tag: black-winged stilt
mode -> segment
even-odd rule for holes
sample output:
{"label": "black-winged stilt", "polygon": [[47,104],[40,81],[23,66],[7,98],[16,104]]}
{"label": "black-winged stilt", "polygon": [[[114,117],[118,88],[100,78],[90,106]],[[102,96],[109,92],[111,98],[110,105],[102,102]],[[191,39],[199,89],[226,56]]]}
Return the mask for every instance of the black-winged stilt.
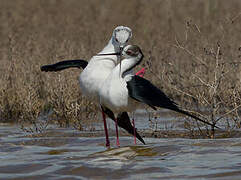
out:
{"label": "black-winged stilt", "polygon": [[[112,70],[117,64],[120,57],[117,55],[103,55],[101,56],[94,56],[90,59],[89,63],[84,60],[68,60],[59,62],[55,64],[42,66],[41,69],[43,71],[59,71],[67,68],[74,67],[78,67],[78,68],[82,67],[84,69],[80,76],[79,80],[80,82],[80,86],[82,93],[95,102],[99,102],[99,91],[101,85]],[[107,54],[111,52],[115,52],[116,53],[121,51],[131,37],[132,36],[132,32],[130,28],[122,26],[118,26],[113,32],[112,37],[107,45],[99,54]],[[130,134],[135,135],[144,145],[145,143],[141,137],[136,130],[131,124],[128,114],[125,112],[121,112],[118,116],[118,125],[129,132]],[[111,119],[115,120],[113,113],[110,109],[102,107],[102,113],[106,138],[106,146],[110,146],[107,127],[106,122],[105,114],[107,114]],[[143,73],[143,70],[140,72]]]}
{"label": "black-winged stilt", "polygon": [[[138,104],[143,103],[148,105],[156,111],[156,107],[164,108],[178,112],[191,117],[197,120],[212,126],[219,128],[218,127],[191,114],[179,108],[176,103],[166,96],[161,90],[156,87],[149,81],[139,76],[129,73],[134,67],[141,63],[144,56],[141,50],[138,46],[134,45],[128,45],[123,48],[122,54],[125,58],[113,69],[109,75],[102,84],[99,96],[102,107],[111,109],[115,113],[125,112],[129,112],[135,110]],[[116,125],[117,140],[117,144],[119,144],[118,133],[118,129]],[[117,53],[112,53],[112,55],[118,55],[118,51]]]}

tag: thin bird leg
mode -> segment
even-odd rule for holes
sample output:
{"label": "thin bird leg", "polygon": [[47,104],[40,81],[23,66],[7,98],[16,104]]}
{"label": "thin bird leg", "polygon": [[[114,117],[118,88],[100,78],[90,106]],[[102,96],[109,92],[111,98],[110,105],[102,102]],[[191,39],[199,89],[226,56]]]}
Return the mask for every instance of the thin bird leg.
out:
{"label": "thin bird leg", "polygon": [[106,138],[106,147],[110,147],[110,144],[108,132],[106,120],[106,116],[104,112],[103,111],[102,109],[102,114],[104,125],[105,134]]}
{"label": "thin bird leg", "polygon": [[[134,131],[134,143],[136,146],[136,134],[135,123],[134,116],[132,120]],[[141,76],[139,77],[143,77],[145,73],[145,68],[142,68],[141,70],[136,73],[136,75]]]}
{"label": "thin bird leg", "polygon": [[132,120],[134,131],[134,143],[136,146],[136,134],[135,123],[134,116]]}
{"label": "thin bird leg", "polygon": [[115,122],[116,132],[116,139],[117,137],[116,142],[116,144],[119,148],[120,144],[119,141],[118,128],[117,118],[115,118]]}

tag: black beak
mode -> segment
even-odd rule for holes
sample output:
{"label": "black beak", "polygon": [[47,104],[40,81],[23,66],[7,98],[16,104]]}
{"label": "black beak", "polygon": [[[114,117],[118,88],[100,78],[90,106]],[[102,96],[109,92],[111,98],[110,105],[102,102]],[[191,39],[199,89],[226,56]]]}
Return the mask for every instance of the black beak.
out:
{"label": "black beak", "polygon": [[122,52],[124,48],[123,46],[120,46],[120,52]]}
{"label": "black beak", "polygon": [[115,53],[110,53],[102,54],[98,54],[95,56],[99,56],[110,55],[116,55],[120,56],[121,54],[121,52],[117,52]]}

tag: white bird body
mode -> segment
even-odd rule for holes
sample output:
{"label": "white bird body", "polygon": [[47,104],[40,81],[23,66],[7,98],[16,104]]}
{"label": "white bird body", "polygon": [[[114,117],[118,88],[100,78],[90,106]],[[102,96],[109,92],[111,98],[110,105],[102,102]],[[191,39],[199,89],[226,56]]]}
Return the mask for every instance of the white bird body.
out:
{"label": "white bird body", "polygon": [[[108,77],[117,64],[120,59],[120,53],[122,49],[126,44],[132,35],[131,29],[127,27],[122,26],[118,26],[113,32],[112,37],[107,45],[98,55],[94,56],[90,59],[89,63],[86,61],[81,59],[75,60],[67,60],[63,61],[53,64],[41,66],[41,70],[46,72],[51,71],[60,71],[72,67],[78,68],[82,68],[84,70],[80,73],[79,80],[81,92],[91,100],[96,103],[100,103],[99,92],[103,83]],[[113,113],[111,110],[101,106],[105,132],[106,138],[106,146],[110,145],[107,128],[106,121],[106,115],[115,121],[117,130],[117,125],[124,129],[129,133],[133,135],[139,139],[144,145],[145,143],[141,137],[131,123],[128,114],[124,111],[119,114],[117,118],[115,118]],[[117,140],[118,138],[118,129],[117,131]]]}
{"label": "white bird body", "polygon": [[88,65],[83,71],[80,75],[79,78],[81,92],[86,96],[92,100],[96,102],[99,102],[99,100],[98,96],[99,92],[98,92],[103,82],[108,76],[117,63],[114,62],[115,58],[117,62],[117,60],[116,56],[111,59],[100,59],[106,57],[94,56],[90,61]]}
{"label": "white bird body", "polygon": [[127,83],[134,75],[132,70],[128,71],[129,67],[133,66],[136,62],[129,59],[124,59],[121,64],[121,71],[120,68],[120,64],[119,64],[114,68],[106,79],[102,84],[100,92],[100,104],[101,104],[110,109],[115,113],[117,113],[127,111],[127,112],[134,111],[140,103],[129,97],[127,86]]}
{"label": "white bird body", "polygon": [[[99,103],[99,91],[101,87],[101,85],[109,75],[113,69],[117,64],[119,57],[116,55],[104,55],[102,56],[93,56],[90,60],[87,66],[82,72],[80,75],[79,79],[81,92],[86,96],[94,101]],[[127,27],[120,26],[114,29],[112,37],[107,45],[99,54],[106,54],[115,52],[119,52],[122,47],[126,44],[131,37],[132,35],[131,31],[132,30]]]}

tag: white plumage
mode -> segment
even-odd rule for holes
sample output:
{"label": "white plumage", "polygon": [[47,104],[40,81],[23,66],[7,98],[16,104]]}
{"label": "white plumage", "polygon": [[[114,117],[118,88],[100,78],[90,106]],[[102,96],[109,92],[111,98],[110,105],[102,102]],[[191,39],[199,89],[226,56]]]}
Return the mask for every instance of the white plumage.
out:
{"label": "white plumage", "polygon": [[[89,63],[86,61],[81,59],[75,60],[66,60],[53,64],[41,66],[41,70],[46,72],[51,71],[61,71],[61,70],[73,67],[78,68],[83,68],[83,70],[80,74],[79,79],[81,92],[91,100],[99,104],[99,93],[102,84],[110,74],[115,67],[120,59],[120,53],[126,44],[132,36],[131,28],[120,26],[115,28],[113,32],[112,36],[110,40],[104,49],[98,54],[90,59]],[[101,107],[102,109],[102,113],[104,122],[104,126],[106,137],[106,145],[109,146],[108,132],[105,117],[105,113],[109,117],[116,122],[116,128],[117,124],[131,134],[135,136],[144,144],[144,141],[133,126],[131,124],[128,114],[125,112],[121,112],[119,115],[119,122],[114,117],[113,112],[106,108]]]}
{"label": "white plumage", "polygon": [[133,68],[130,69],[130,67],[135,66],[138,60],[142,59],[141,53],[139,56],[135,57],[131,57],[126,54],[126,52],[133,46],[129,45],[123,49],[122,54],[122,55],[126,57],[125,59],[114,68],[106,79],[102,84],[100,92],[100,104],[110,109],[115,113],[117,113],[127,111],[132,111],[136,109],[138,104],[136,101],[129,97],[127,86],[127,82],[131,79],[131,77],[135,75],[131,72]]}
{"label": "white plumage", "polygon": [[[82,93],[90,98],[96,102],[99,102],[99,98],[98,96],[101,85],[111,72],[116,65],[117,65],[119,57],[116,55],[108,55],[104,56],[93,56],[90,60],[88,65],[87,66],[80,75],[79,79],[81,91]],[[122,26],[118,26],[118,27],[114,29],[112,36],[112,37],[107,45],[100,53],[101,54],[106,54],[116,52],[120,52],[121,48],[126,45],[126,44],[131,37],[132,37],[132,33],[130,28]]]}

